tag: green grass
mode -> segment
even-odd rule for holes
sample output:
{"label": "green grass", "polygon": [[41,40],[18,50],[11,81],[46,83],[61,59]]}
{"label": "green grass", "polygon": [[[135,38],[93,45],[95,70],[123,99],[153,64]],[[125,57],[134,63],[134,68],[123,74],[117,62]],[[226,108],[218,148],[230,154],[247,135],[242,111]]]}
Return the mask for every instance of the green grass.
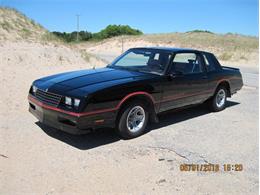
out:
{"label": "green grass", "polygon": [[52,41],[57,42],[64,42],[56,36],[54,34],[47,31],[41,36],[40,40],[41,38],[41,41],[48,42],[54,42]]}
{"label": "green grass", "polygon": [[162,45],[173,47],[179,47],[196,49],[209,51],[217,55],[220,59],[225,61],[230,60],[234,60],[241,59],[241,53],[243,55],[242,59],[247,60],[247,55],[253,52],[258,52],[259,45],[258,44],[258,37],[235,34],[230,33],[226,34],[217,34],[205,32],[196,32],[192,31],[194,32],[180,33],[154,34],[148,34],[139,36],[136,38],[127,37],[126,40],[129,39],[143,40],[149,42],[154,43],[154,45]]}
{"label": "green grass", "polygon": [[1,17],[0,28],[4,29],[7,33],[5,34],[9,34],[8,37],[10,38],[14,35],[14,39],[18,40],[23,39],[28,39],[26,38],[32,39],[39,40],[41,35],[42,34],[47,31],[42,26],[38,24],[34,21],[18,11],[12,8],[0,7],[0,13]]}
{"label": "green grass", "polygon": [[218,57],[219,60],[227,61],[231,60],[232,56],[232,54],[228,53],[223,53],[219,56]]}
{"label": "green grass", "polygon": [[86,62],[89,62],[91,57],[91,55],[84,50],[80,50],[81,56]]}
{"label": "green grass", "polygon": [[179,45],[192,46],[199,48],[208,47],[227,48],[232,50],[247,49],[258,49],[258,38],[256,37],[247,36],[231,34],[218,34],[204,33],[198,32],[200,33],[175,33],[163,34],[145,35],[141,38],[143,38],[148,41],[155,42],[166,42],[164,43],[170,42],[175,43]]}
{"label": "green grass", "polygon": [[248,60],[248,58],[243,55],[241,55],[240,58],[242,60]]}
{"label": "green grass", "polygon": [[0,23],[1,28],[2,28],[7,31],[9,32],[11,32],[9,31],[13,29],[12,25],[8,22],[6,21],[2,21],[4,22]]}
{"label": "green grass", "polygon": [[21,31],[21,36],[24,38],[30,38],[30,37],[32,34],[33,33],[29,30],[25,28],[24,27]]}

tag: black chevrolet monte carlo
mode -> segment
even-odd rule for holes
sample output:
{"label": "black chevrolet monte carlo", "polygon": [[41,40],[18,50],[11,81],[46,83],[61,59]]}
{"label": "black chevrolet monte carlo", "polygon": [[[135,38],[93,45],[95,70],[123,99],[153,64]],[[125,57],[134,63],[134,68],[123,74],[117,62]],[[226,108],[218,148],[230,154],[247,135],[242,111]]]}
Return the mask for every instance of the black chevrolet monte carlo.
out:
{"label": "black chevrolet monte carlo", "polygon": [[83,134],[97,128],[104,127],[108,127],[115,128],[120,135],[124,138],[133,138],[138,136],[145,132],[148,121],[154,122],[158,122],[157,114],[165,111],[203,103],[207,103],[208,107],[213,111],[220,111],[224,109],[226,105],[226,99],[242,88],[243,84],[242,77],[239,69],[221,66],[215,56],[211,53],[190,49],[168,48],[132,48],[121,55],[105,68],[78,71],[63,73],[45,77],[34,81],[29,91],[28,99],[29,101],[29,111],[42,123],[69,133],[76,134]]}

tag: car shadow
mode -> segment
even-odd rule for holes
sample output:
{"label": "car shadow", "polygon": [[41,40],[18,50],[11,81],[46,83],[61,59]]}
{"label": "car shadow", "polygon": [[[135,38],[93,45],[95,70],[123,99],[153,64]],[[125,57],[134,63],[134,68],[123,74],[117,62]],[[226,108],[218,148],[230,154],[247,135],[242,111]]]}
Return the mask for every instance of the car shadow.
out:
{"label": "car shadow", "polygon": [[[83,135],[73,135],[56,129],[45,125],[39,122],[35,122],[45,133],[51,137],[61,141],[81,150],[87,150],[119,141],[121,138],[115,133],[113,129],[109,128],[103,129],[99,129],[93,132]],[[212,113],[203,105],[193,107],[184,109],[176,111],[168,111],[163,113],[159,115],[159,123],[151,124],[149,125],[146,134],[150,131],[154,130],[170,125],[177,123],[197,117],[207,114]],[[227,108],[240,104],[236,102],[231,101],[227,101]]]}
{"label": "car shadow", "polygon": [[[208,109],[206,104],[199,104],[201,105],[192,106],[192,107],[168,111],[161,113],[158,117],[160,122],[158,123],[154,123],[148,126],[147,132],[154,130],[170,125],[178,123],[184,121],[194,118],[204,115],[212,113],[209,109]],[[232,101],[227,101],[226,104],[226,109],[230,108],[230,107],[238,105],[240,103]]]}
{"label": "car shadow", "polygon": [[67,133],[62,131],[45,125],[39,122],[36,122],[36,126],[37,124],[45,133],[51,137],[61,141],[68,144],[81,150],[86,150],[94,148],[111,143],[113,143],[120,140],[121,138],[115,133],[113,129],[109,128],[103,129],[98,129],[92,132],[82,135],[75,135]]}

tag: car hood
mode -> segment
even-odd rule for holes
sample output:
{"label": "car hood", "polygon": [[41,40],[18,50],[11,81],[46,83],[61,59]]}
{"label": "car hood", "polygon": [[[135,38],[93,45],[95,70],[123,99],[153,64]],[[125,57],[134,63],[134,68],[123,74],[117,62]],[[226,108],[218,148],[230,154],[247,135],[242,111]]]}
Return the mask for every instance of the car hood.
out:
{"label": "car hood", "polygon": [[122,82],[129,79],[133,80],[134,78],[142,76],[147,77],[151,77],[152,74],[143,73],[139,72],[125,70],[108,68],[101,68],[99,69],[83,70],[64,73],[59,74],[46,77],[40,79],[35,81],[34,84],[39,88],[43,90],[47,90],[54,93],[62,94],[72,90],[79,89],[79,90],[83,88],[86,92],[88,88],[94,88],[90,86],[98,85],[103,85],[103,88],[107,83],[111,83],[111,80],[114,84]]}

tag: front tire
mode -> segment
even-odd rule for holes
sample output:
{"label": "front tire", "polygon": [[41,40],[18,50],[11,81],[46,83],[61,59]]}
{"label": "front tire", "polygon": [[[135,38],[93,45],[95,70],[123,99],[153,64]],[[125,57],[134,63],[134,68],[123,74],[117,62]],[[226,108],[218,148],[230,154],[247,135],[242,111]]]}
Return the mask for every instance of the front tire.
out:
{"label": "front tire", "polygon": [[141,101],[134,101],[125,106],[120,112],[119,114],[119,118],[117,128],[118,132],[120,136],[126,139],[129,139],[137,137],[143,134],[146,128],[148,122],[149,116],[149,114],[147,110],[147,106]]}
{"label": "front tire", "polygon": [[210,99],[209,103],[209,107],[212,111],[217,112],[225,109],[226,107],[227,91],[227,89],[223,86],[219,86],[221,87],[218,87],[216,91],[214,96]]}

